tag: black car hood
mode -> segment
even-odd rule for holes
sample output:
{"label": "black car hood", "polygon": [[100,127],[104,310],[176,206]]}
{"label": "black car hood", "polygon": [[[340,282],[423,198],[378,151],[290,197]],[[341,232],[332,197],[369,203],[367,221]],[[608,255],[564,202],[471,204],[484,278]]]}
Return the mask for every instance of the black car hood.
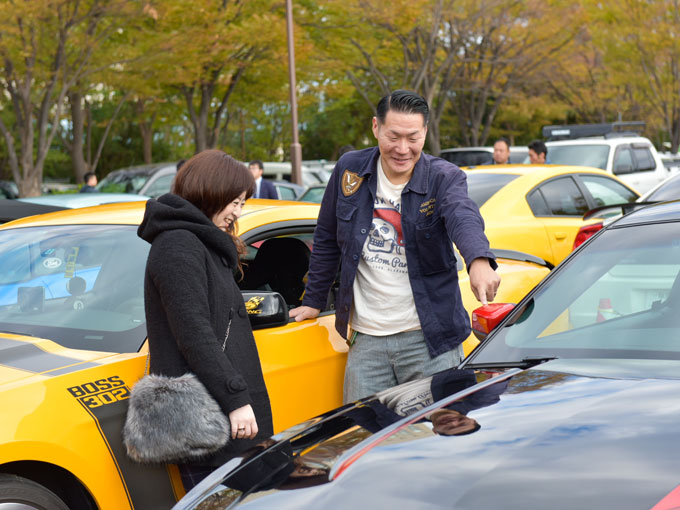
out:
{"label": "black car hood", "polygon": [[[549,364],[519,372],[508,379],[461,389],[467,396],[448,405],[480,424],[479,428],[463,435],[447,436],[433,433],[432,421],[419,419],[412,423],[394,422],[372,432],[365,427],[357,427],[357,411],[371,408],[371,400],[349,408],[289,441],[281,441],[269,451],[284,458],[292,446],[312,475],[291,484],[291,469],[278,466],[277,482],[272,479],[251,493],[238,475],[223,482],[245,491],[241,502],[245,508],[368,508],[374,506],[381,508],[532,509],[583,509],[588,508],[651,509],[680,483],[680,379],[605,378],[571,372],[557,362],[558,371],[552,371]],[[270,465],[276,465],[274,454],[269,454]]]}

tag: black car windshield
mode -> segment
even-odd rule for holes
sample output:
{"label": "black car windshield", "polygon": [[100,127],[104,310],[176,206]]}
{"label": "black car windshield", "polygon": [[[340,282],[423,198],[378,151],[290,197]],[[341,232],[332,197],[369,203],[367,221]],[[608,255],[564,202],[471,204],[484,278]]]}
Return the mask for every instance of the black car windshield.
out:
{"label": "black car windshield", "polygon": [[603,169],[607,169],[607,162],[610,149],[608,145],[583,144],[581,145],[550,145],[548,148],[548,159],[551,164],[576,165],[593,167]]}
{"label": "black car windshield", "polygon": [[680,359],[680,225],[676,222],[614,228],[603,233],[549,277],[538,291],[509,318],[511,323],[498,331],[470,357],[471,366],[497,363],[518,362],[529,359],[570,358]]}
{"label": "black car windshield", "polygon": [[648,202],[655,201],[663,201],[680,199],[680,175],[677,175],[667,181],[655,191],[645,197],[644,201]]}
{"label": "black car windshield", "polygon": [[136,352],[145,340],[146,332],[143,292],[144,269],[150,245],[136,236],[136,226],[96,225],[70,225],[10,229],[0,231],[0,265],[3,269],[0,279],[0,331],[28,335],[52,340],[61,345],[69,348],[111,352]]}
{"label": "black car windshield", "polygon": [[468,195],[480,207],[492,196],[507,184],[517,178],[520,175],[512,174],[484,173],[480,171],[471,170],[467,172]]}

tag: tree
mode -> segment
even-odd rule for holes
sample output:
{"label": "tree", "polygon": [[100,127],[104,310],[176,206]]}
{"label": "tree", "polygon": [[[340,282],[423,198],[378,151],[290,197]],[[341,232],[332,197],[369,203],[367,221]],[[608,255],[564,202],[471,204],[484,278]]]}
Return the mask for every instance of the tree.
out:
{"label": "tree", "polygon": [[0,0],[3,15],[0,19],[1,92],[10,98],[12,118],[11,124],[5,122],[6,116],[0,116],[0,131],[7,147],[9,165],[22,196],[40,195],[43,169],[48,151],[57,132],[67,95],[78,81],[110,63],[101,64],[93,61],[96,48],[109,37],[113,36],[120,23],[137,5],[135,1],[77,0]]}

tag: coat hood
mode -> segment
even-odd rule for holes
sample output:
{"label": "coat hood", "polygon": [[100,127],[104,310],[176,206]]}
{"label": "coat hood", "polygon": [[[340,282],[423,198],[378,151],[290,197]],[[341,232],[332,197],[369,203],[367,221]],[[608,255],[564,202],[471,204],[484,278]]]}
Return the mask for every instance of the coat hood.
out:
{"label": "coat hood", "polygon": [[144,218],[138,229],[138,236],[151,244],[160,233],[173,230],[185,230],[191,232],[203,242],[207,247],[225,257],[230,267],[236,267],[238,259],[238,253],[231,237],[218,228],[203,212],[190,202],[179,196],[170,193],[161,196],[157,199],[152,199],[147,202]]}

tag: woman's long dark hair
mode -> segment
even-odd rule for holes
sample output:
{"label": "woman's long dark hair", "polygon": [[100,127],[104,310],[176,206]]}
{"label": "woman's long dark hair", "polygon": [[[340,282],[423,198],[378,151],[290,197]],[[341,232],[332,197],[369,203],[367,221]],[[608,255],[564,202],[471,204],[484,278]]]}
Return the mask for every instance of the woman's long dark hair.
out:
{"label": "woman's long dark hair", "polygon": [[[175,177],[172,188],[173,193],[189,201],[199,209],[210,219],[245,192],[248,199],[254,194],[255,184],[252,174],[246,166],[220,150],[206,150],[197,154],[182,164]],[[238,236],[236,225],[233,223],[229,226],[228,233],[232,238],[239,254],[238,269],[242,273],[240,258],[246,251],[246,247]]]}

